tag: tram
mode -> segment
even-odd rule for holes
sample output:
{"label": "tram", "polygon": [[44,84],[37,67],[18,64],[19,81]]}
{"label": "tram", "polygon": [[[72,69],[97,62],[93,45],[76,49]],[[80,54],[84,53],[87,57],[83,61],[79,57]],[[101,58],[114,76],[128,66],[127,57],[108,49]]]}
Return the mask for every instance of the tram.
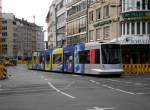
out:
{"label": "tram", "polygon": [[[112,75],[110,74],[117,75],[122,75],[124,71],[123,70],[122,65],[121,52],[121,48],[120,44],[112,43],[80,43],[80,44],[69,46],[62,48],[56,48],[52,50],[48,50],[40,52],[33,52],[32,59],[30,62],[32,66],[32,69],[39,70],[57,72],[63,72],[79,74],[84,74],[103,75]],[[39,69],[39,64],[40,66],[42,62],[42,68]]]}

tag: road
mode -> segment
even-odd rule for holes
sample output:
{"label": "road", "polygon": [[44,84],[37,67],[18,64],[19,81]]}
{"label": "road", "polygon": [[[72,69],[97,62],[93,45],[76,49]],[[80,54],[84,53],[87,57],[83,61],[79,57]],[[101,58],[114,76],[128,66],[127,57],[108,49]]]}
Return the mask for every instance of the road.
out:
{"label": "road", "polygon": [[150,76],[125,76],[118,78],[107,78],[87,76],[76,75],[70,74],[66,74],[46,72],[27,70],[26,65],[20,65],[16,67],[8,67],[8,72],[10,76],[9,79],[4,80],[0,81],[0,110],[150,110]]}

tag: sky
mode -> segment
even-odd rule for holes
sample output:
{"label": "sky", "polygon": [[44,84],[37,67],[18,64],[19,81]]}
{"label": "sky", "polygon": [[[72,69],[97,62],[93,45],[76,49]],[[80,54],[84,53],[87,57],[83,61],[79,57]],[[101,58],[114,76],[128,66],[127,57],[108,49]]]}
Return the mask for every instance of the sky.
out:
{"label": "sky", "polygon": [[45,21],[46,17],[47,14],[52,1],[53,0],[2,0],[2,12],[5,13],[13,13],[16,17],[21,19],[23,18],[29,22],[34,22],[33,16],[35,16],[35,23],[40,26],[44,26],[43,27],[45,31],[47,29],[46,25],[47,26]]}

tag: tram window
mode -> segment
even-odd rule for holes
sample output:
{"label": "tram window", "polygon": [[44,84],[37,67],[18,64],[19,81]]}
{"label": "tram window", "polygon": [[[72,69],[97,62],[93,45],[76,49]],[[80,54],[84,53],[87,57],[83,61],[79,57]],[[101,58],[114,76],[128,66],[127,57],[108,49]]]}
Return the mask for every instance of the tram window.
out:
{"label": "tram window", "polygon": [[53,64],[58,64],[62,62],[62,54],[54,54],[53,57]]}
{"label": "tram window", "polygon": [[90,51],[88,50],[84,51],[81,51],[77,54],[79,54],[79,64],[90,64]]}
{"label": "tram window", "polygon": [[46,60],[47,62],[50,61],[50,55],[46,55]]}
{"label": "tram window", "polygon": [[101,50],[97,49],[95,51],[95,62],[96,64],[100,64],[100,51]]}
{"label": "tram window", "polygon": [[36,56],[33,57],[34,61],[36,61]]}
{"label": "tram window", "polygon": [[42,60],[42,56],[40,56],[39,61],[41,64]]}

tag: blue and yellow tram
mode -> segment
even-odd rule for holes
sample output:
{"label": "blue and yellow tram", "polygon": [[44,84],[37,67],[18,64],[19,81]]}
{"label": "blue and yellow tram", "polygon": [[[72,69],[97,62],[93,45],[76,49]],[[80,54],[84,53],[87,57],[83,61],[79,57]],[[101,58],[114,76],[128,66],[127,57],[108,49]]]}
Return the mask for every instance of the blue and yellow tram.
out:
{"label": "blue and yellow tram", "polygon": [[[80,74],[86,74],[105,75],[112,74],[116,75],[120,75],[124,72],[122,68],[121,57],[121,49],[119,44],[101,43],[80,43],[80,44],[72,46],[68,46],[63,48],[57,48],[52,50],[48,50],[40,52],[33,52],[32,59],[32,69],[42,70],[48,71],[59,72],[64,72]],[[40,69],[39,69],[39,65],[41,66]]]}

